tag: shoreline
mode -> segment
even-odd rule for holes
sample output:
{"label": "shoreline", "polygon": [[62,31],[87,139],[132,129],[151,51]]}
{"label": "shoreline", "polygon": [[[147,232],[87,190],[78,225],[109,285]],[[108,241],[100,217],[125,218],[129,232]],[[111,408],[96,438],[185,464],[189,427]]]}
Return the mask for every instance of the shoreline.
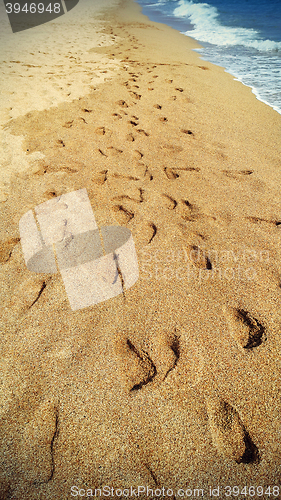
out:
{"label": "shoreline", "polygon": [[[262,83],[257,81],[254,83],[246,83],[244,80],[246,76],[241,73],[242,69],[240,65],[240,70],[236,65],[236,68],[227,65],[227,60],[224,59],[224,55],[222,54],[219,60],[216,60],[216,51],[218,47],[215,43],[210,53],[208,55],[208,46],[209,44],[207,40],[201,41],[200,37],[192,35],[191,34],[194,29],[196,30],[195,25],[191,25],[192,19],[192,13],[190,20],[172,15],[165,15],[155,3],[155,10],[150,6],[140,3],[143,13],[153,20],[155,22],[164,23],[196,41],[202,45],[201,53],[198,52],[202,60],[208,61],[213,64],[225,68],[226,72],[230,74],[238,81],[240,81],[244,85],[250,87],[257,99],[266,104],[276,111],[279,115],[281,112],[280,103],[272,102],[268,101],[264,93],[266,86],[265,81],[263,85],[258,85]],[[239,46],[237,46],[238,53],[237,56],[241,64],[244,62],[240,59],[242,54],[239,55]],[[278,95],[278,91],[276,88],[276,96]],[[276,42],[272,41],[273,45]],[[250,59],[248,62],[250,66]],[[204,45],[206,41],[207,45]],[[277,86],[277,81],[275,83]]]}
{"label": "shoreline", "polygon": [[[107,485],[124,490],[140,486],[174,491],[202,488],[207,496],[212,485],[243,487],[252,483],[264,488],[279,484],[281,456],[278,446],[280,405],[280,286],[281,266],[280,137],[281,117],[221,68],[198,58],[196,42],[166,25],[151,22],[140,13],[141,6],[130,0],[124,0],[104,14],[101,38],[82,57],[91,58],[90,74],[98,64],[105,64],[99,71],[112,71],[108,79],[71,102],[59,102],[51,108],[30,110],[26,115],[17,114],[5,124],[5,132],[21,140],[19,147],[26,160],[34,158],[33,166],[12,174],[5,201],[1,202],[1,265],[3,322],[1,412],[2,417],[0,489],[17,500],[53,499],[62,500],[71,495],[73,485],[86,491]],[[116,225],[131,229],[139,264],[139,278],[135,285],[115,298],[72,312],[60,274],[35,274],[26,268],[19,239],[19,219],[27,212],[43,202],[86,187],[98,227]],[[70,34],[71,22],[63,35]]]}

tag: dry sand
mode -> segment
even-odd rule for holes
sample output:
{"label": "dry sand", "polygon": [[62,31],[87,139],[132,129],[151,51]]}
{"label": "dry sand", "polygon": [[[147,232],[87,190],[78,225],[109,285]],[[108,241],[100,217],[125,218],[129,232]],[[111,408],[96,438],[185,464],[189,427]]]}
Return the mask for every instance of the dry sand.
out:
{"label": "dry sand", "polygon": [[[3,499],[67,499],[74,485],[88,493],[105,485],[122,489],[131,487],[170,488],[178,499],[178,489],[202,488],[207,499],[210,487],[220,486],[225,497],[224,486],[262,486],[265,492],[258,498],[267,498],[265,487],[280,484],[280,275],[281,271],[280,134],[281,116],[255,98],[251,91],[221,69],[203,61],[191,50],[197,43],[164,25],[150,23],[134,2],[126,1],[104,14],[101,39],[115,44],[99,47],[88,39],[87,54],[79,56],[93,61],[94,73],[102,55],[105,71],[116,65],[113,77],[70,102],[60,102],[48,109],[14,114],[6,124],[6,132],[21,139],[21,153],[32,166],[11,176],[1,211],[2,302],[4,313],[2,352],[2,422],[1,479]],[[18,221],[29,209],[51,198],[86,186],[98,225],[124,225],[133,232],[141,274],[135,286],[116,298],[72,313],[60,275],[37,275],[26,269],[19,240]]]}
{"label": "dry sand", "polygon": [[117,0],[95,0],[92,4],[87,0],[80,0],[78,8],[53,21],[32,29],[16,33],[12,33],[5,10],[4,3],[0,3],[0,59],[1,63],[0,124],[1,155],[0,178],[0,200],[4,201],[8,198],[10,179],[14,172],[29,170],[34,162],[43,156],[39,152],[35,153],[27,158],[22,148],[23,137],[13,137],[4,127],[6,122],[35,110],[43,110],[62,102],[70,102],[88,93],[112,75],[112,70],[118,66],[118,61],[111,61],[103,55],[90,54],[88,50],[96,46],[110,45],[114,42],[112,37],[99,31],[103,26],[102,13],[107,7],[119,4]]}

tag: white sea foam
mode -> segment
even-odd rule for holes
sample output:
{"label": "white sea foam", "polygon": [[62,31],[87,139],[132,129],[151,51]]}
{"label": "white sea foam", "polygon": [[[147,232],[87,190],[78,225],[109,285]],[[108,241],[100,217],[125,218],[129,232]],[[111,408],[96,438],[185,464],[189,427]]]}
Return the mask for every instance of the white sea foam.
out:
{"label": "white sea foam", "polygon": [[237,80],[241,82],[245,85],[251,87],[253,92],[258,99],[271,107],[276,111],[281,114],[281,70],[280,59],[277,55],[257,52],[253,56],[251,49],[237,48],[225,48],[208,45],[203,49],[195,49],[202,55],[202,59],[207,60],[215,64],[225,67],[227,72],[235,76]]}
{"label": "white sea foam", "polygon": [[188,32],[188,35],[193,37],[202,42],[206,42],[220,46],[233,46],[240,45],[246,47],[253,48],[259,51],[281,51],[281,42],[260,39],[258,31],[249,28],[225,26],[220,23],[219,18],[219,14],[217,8],[206,3],[193,3],[193,1],[180,0],[177,7],[174,10],[174,16],[183,18],[187,17],[194,26],[193,30]]}

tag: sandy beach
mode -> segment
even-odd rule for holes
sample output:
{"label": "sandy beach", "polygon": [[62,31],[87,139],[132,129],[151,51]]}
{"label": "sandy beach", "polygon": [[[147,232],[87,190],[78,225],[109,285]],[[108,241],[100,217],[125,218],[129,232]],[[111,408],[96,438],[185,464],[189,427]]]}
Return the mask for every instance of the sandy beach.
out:
{"label": "sandy beach", "polygon": [[[16,34],[5,32],[6,42],[1,50],[3,84],[1,95],[1,133],[2,137],[0,254],[1,260],[1,444],[0,499],[64,500],[76,497],[118,498],[133,497],[130,490],[140,488],[138,498],[226,497],[230,487],[237,498],[247,498],[240,490],[252,486],[258,498],[268,498],[267,487],[274,498],[279,498],[280,470],[280,309],[281,289],[280,114],[256,99],[251,90],[220,68],[200,59],[195,41],[166,26],[149,21],[133,0],[110,1],[91,4],[84,2],[54,22]],[[19,221],[23,215],[45,201],[86,187],[98,226],[123,226],[131,230],[138,258],[139,278],[135,285],[115,298],[72,312],[60,274],[38,274],[27,269],[20,242]]]}

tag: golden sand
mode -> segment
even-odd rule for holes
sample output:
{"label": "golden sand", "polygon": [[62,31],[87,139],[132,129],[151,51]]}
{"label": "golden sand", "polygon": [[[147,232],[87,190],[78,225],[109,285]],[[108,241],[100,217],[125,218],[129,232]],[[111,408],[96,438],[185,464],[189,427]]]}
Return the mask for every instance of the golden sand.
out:
{"label": "golden sand", "polygon": [[[235,80],[222,69],[202,60],[193,50],[197,43],[164,25],[150,22],[135,3],[128,0],[104,14],[100,36],[109,36],[114,45],[91,48],[88,53],[94,60],[104,56],[104,66],[116,64],[112,77],[71,102],[61,102],[49,109],[32,111],[8,120],[5,130],[12,136],[23,137],[22,152],[27,159],[37,154],[31,168],[13,174],[1,212],[1,301],[5,319],[2,330],[1,457],[2,498],[66,500],[103,487],[169,489],[172,497],[181,498],[178,489],[184,489],[184,498],[197,497],[196,488],[203,489],[204,498],[210,498],[210,488],[221,487],[220,497],[225,497],[225,487],[263,486],[262,498],[267,498],[265,487],[278,485],[280,478],[280,274],[281,270],[280,135],[281,116],[255,98],[250,89]],[[98,225],[124,225],[132,231],[141,274],[135,286],[113,299],[75,312],[71,311],[60,275],[37,275],[26,268],[19,239],[18,221],[27,211],[50,198],[86,187]],[[146,489],[139,498],[147,498]]]}

